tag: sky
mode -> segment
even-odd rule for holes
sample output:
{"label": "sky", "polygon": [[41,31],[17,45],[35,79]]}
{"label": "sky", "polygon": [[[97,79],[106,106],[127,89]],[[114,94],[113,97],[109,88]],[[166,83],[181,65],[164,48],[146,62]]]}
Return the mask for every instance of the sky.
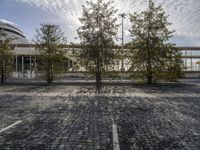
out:
{"label": "sky", "polygon": [[[40,23],[49,23],[56,24],[60,25],[63,31],[65,32],[69,42],[78,42],[75,37],[77,37],[77,29],[81,24],[78,19],[82,13],[82,5],[85,4],[85,0],[0,0],[0,19],[14,24],[23,31],[26,36],[29,40],[33,39],[35,34],[35,29],[40,27]],[[174,43],[178,46],[200,46],[200,0],[153,0],[157,5],[161,5],[166,12],[169,16],[167,21],[172,22],[171,29],[176,31],[173,38],[170,41]],[[118,10],[118,14],[123,13],[129,14],[130,13],[139,12],[146,9],[147,7],[148,0],[114,0],[114,5]],[[131,38],[129,32],[131,25],[129,21],[129,17],[127,16],[124,23],[125,29],[125,42],[131,41]],[[121,37],[121,27],[119,29],[118,37]],[[119,24],[121,20],[119,17]],[[120,39],[118,42],[121,43]]]}

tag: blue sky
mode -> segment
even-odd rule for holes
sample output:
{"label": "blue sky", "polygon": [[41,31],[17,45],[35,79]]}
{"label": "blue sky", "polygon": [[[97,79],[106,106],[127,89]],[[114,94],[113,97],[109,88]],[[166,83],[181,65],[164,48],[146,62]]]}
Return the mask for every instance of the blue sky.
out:
{"label": "blue sky", "polygon": [[[15,23],[25,34],[30,41],[35,33],[35,29],[39,27],[40,23],[50,23],[59,24],[66,33],[69,42],[75,42],[77,41],[73,38],[77,36],[76,29],[81,25],[77,18],[81,16],[81,8],[82,4],[85,4],[85,0],[0,0],[0,18]],[[169,21],[173,23],[170,29],[176,30],[174,37],[171,41],[175,43],[179,46],[200,46],[200,0],[154,0],[156,4],[161,5],[169,16]],[[126,13],[137,12],[146,9],[147,4],[147,0],[115,0],[115,7],[119,10],[118,13],[124,12]],[[131,26],[127,18],[125,21],[125,38],[126,42],[131,40],[128,30]],[[119,36],[121,36],[121,30],[119,27]]]}
{"label": "blue sky", "polygon": [[6,20],[16,24],[16,26],[20,28],[25,34],[28,39],[30,40],[34,37],[35,33],[35,29],[40,27],[40,23],[52,23],[59,24],[63,29],[63,31],[67,32],[67,29],[65,29],[65,23],[63,23],[61,19],[57,16],[57,14],[51,12],[47,12],[40,8],[31,6],[31,5],[24,3],[19,2],[15,0],[0,0],[0,19]]}

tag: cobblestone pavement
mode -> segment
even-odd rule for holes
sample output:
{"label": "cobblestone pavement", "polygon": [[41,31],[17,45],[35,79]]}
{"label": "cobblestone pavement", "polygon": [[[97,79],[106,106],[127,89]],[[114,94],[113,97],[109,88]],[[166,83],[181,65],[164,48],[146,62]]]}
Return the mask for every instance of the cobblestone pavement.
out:
{"label": "cobblestone pavement", "polygon": [[109,150],[113,149],[112,125],[114,121],[117,125],[120,147],[121,150],[188,150],[200,150],[200,87],[195,85],[175,84],[169,85],[144,86],[124,87],[106,87],[103,94],[97,95],[93,93],[92,87],[45,86],[9,86],[1,87],[0,92],[0,130],[18,121],[22,122],[3,132],[0,132],[0,150],[23,150],[58,150]]}

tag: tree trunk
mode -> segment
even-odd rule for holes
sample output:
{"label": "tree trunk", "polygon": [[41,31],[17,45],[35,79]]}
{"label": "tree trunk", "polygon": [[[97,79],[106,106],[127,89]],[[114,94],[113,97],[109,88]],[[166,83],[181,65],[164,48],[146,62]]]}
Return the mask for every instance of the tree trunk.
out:
{"label": "tree trunk", "polygon": [[148,84],[152,84],[152,76],[151,69],[149,69],[147,78],[147,82]]}
{"label": "tree trunk", "polygon": [[4,57],[2,61],[1,75],[1,83],[4,84],[5,84],[5,62]]}
{"label": "tree trunk", "polygon": [[2,67],[1,72],[1,82],[3,85],[4,81],[4,72]]}
{"label": "tree trunk", "polygon": [[51,77],[49,76],[51,76],[50,72],[51,74],[50,69],[50,62],[48,62],[47,73],[47,83],[50,84],[51,83],[50,79]]}
{"label": "tree trunk", "polygon": [[53,81],[53,62],[51,60],[50,69],[50,85]]}
{"label": "tree trunk", "polygon": [[[152,69],[151,58],[150,43],[150,37],[151,23],[150,12],[148,15],[148,31],[147,35],[148,33],[147,44],[147,55],[148,59],[147,66],[147,82],[148,84],[152,84],[152,77],[153,79],[152,74]],[[150,8],[150,3],[149,6]]]}
{"label": "tree trunk", "polygon": [[101,68],[100,64],[99,51],[97,53],[97,61],[96,74],[96,91],[97,93],[101,93],[102,89],[101,76]]}
{"label": "tree trunk", "polygon": [[[150,49],[148,47],[148,58],[147,71],[147,82],[148,84],[152,84],[152,72],[151,59]],[[149,45],[149,44],[148,43],[148,45]]]}
{"label": "tree trunk", "polygon": [[[4,84],[6,84],[7,78],[7,62],[5,62],[5,66],[4,79]],[[6,57],[6,59],[7,59],[7,58]]]}
{"label": "tree trunk", "polygon": [[[53,64],[51,58],[48,59],[47,70],[46,71],[47,72],[47,82],[48,84],[51,84],[53,80]],[[50,54],[49,54],[50,55]],[[50,56],[49,57],[50,57]]]}

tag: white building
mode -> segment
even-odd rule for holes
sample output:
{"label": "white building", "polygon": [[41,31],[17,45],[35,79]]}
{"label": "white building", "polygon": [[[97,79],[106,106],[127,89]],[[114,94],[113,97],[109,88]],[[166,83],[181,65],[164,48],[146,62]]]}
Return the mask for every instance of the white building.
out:
{"label": "white building", "polygon": [[[0,21],[0,31],[6,33],[8,37],[15,38],[12,42],[12,50],[14,54],[14,68],[13,77],[18,78],[35,78],[37,71],[38,73],[37,66],[37,58],[38,54],[35,48],[34,44],[27,40],[23,32],[19,29],[13,25]],[[182,47],[180,48],[179,48],[183,55],[183,59],[185,67],[185,71],[200,71],[200,66],[195,63],[200,60],[200,47]],[[75,57],[74,56],[73,52],[80,49],[80,47],[66,45],[64,49],[65,53],[66,60],[65,63],[65,70],[68,71],[72,71],[77,69],[75,69],[75,65],[77,61]],[[127,71],[129,66],[128,61],[126,61],[125,64],[125,71]],[[115,69],[119,71],[120,71],[121,66],[116,66]],[[1,41],[5,40],[1,37],[0,36],[0,41]],[[79,71],[82,70],[81,68]]]}
{"label": "white building", "polygon": [[[13,25],[0,21],[0,31],[7,34],[6,35],[6,36],[12,38],[12,44],[11,48],[14,54],[14,66],[15,71],[13,73],[13,77],[18,78],[33,78],[36,76],[37,68],[37,55],[38,55],[34,45],[29,41],[26,38],[24,33],[19,29]],[[73,66],[73,61],[77,61],[69,51],[66,51],[66,62],[65,67],[66,65],[66,70],[72,70]],[[4,41],[4,37],[0,37],[0,41]]]}

